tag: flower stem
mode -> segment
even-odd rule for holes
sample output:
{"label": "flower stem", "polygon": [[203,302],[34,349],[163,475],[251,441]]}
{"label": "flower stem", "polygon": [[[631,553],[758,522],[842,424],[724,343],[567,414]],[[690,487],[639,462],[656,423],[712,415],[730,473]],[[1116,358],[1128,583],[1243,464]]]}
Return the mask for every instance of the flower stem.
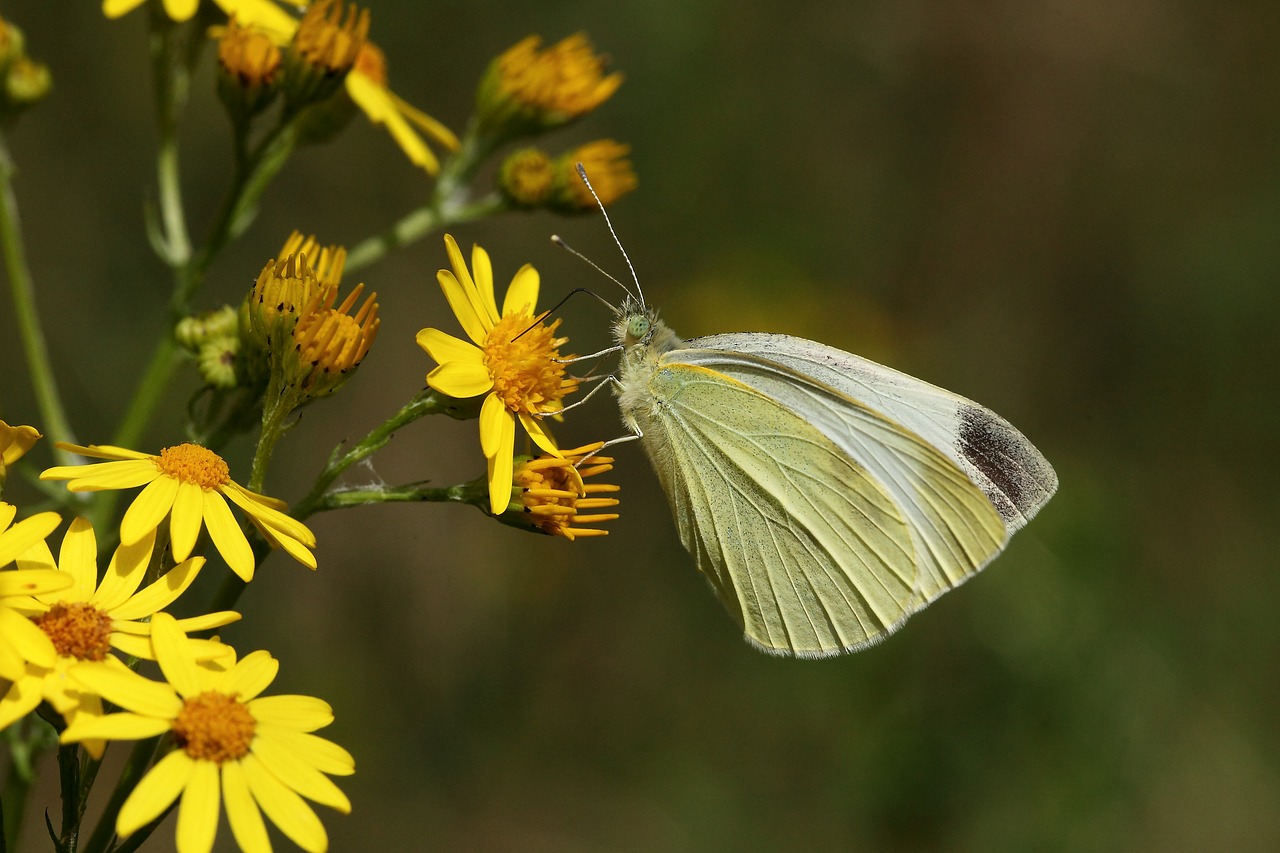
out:
{"label": "flower stem", "polygon": [[[98,822],[82,853],[104,853],[115,836],[115,826],[119,812],[127,798],[145,773],[160,741],[160,737],[154,737],[136,742],[122,770],[116,785]],[[139,831],[149,833],[149,827]]]}
{"label": "flower stem", "polygon": [[[5,136],[0,132],[0,247],[11,289],[14,311],[42,421],[41,428],[55,441],[75,441],[58,391],[46,342],[40,326],[33,282],[26,260],[21,234],[17,201],[12,187],[13,165]],[[56,448],[53,452],[56,464],[74,464],[74,455]]]}

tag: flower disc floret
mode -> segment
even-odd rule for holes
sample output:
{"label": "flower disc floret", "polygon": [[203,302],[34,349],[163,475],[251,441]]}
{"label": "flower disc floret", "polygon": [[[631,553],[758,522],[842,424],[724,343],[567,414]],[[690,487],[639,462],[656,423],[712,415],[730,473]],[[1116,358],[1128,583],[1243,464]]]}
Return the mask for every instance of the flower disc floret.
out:
{"label": "flower disc floret", "polygon": [[217,764],[242,758],[249,753],[257,724],[248,708],[233,695],[215,692],[205,692],[184,701],[183,708],[174,721],[172,728],[177,744],[191,759],[211,761]]}
{"label": "flower disc floret", "polygon": [[184,443],[176,446],[164,448],[156,459],[156,467],[163,475],[207,489],[217,489],[230,482],[230,470],[228,464],[220,456],[201,446],[189,443]]}
{"label": "flower disc floret", "polygon": [[79,660],[102,661],[111,649],[110,639],[113,628],[112,616],[88,602],[59,602],[33,621],[50,639],[60,656],[73,657]]}

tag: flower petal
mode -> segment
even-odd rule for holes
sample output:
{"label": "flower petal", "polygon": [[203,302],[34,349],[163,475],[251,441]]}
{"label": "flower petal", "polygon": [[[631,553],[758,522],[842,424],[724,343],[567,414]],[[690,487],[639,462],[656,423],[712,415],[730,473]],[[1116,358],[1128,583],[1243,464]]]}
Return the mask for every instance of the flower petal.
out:
{"label": "flower petal", "polygon": [[478,294],[490,321],[490,329],[501,318],[497,311],[491,261],[487,252],[479,244],[474,244],[472,254],[472,271]]}
{"label": "flower petal", "polygon": [[554,439],[544,426],[543,419],[525,412],[520,412],[520,420],[526,431],[538,447],[551,455],[559,457],[561,454]]}
{"label": "flower petal", "polygon": [[[272,739],[282,744],[316,769],[330,775],[349,775],[354,773],[355,765],[354,759],[349,752],[331,741],[309,733],[282,728],[272,725],[269,730]],[[259,721],[261,730],[268,728]]]}
{"label": "flower petal", "polygon": [[231,511],[224,496],[219,491],[209,490],[204,492],[204,518],[212,543],[231,569],[246,583],[253,579],[255,568],[255,558],[251,547],[239,523]]}
{"label": "flower petal", "polygon": [[399,111],[389,92],[357,69],[353,69],[345,78],[345,87],[348,94],[372,123],[384,125],[398,145],[413,164],[433,175],[439,173],[439,160]]}
{"label": "flower petal", "polygon": [[481,449],[486,458],[490,458],[499,453],[501,448],[514,449],[514,417],[497,394],[492,394],[484,400],[479,419],[479,428]]}
{"label": "flower petal", "polygon": [[302,522],[273,507],[259,495],[231,482],[223,487],[222,494],[235,503],[251,517],[277,531],[282,535],[293,538],[311,547],[315,547],[317,543],[314,533]]}
{"label": "flower petal", "polygon": [[67,480],[70,492],[128,489],[142,486],[161,476],[150,457],[138,460],[114,461],[81,465],[51,467],[40,475],[41,480]]}
{"label": "flower petal", "polygon": [[100,584],[89,602],[105,611],[115,614],[115,608],[125,604],[136,591],[144,578],[153,553],[156,532],[153,530],[131,545],[118,545]]}
{"label": "flower petal", "polygon": [[220,811],[220,780],[217,763],[206,760],[195,760],[184,790],[179,808],[176,832],[176,846],[179,853],[208,853],[212,848],[217,829]]}
{"label": "flower petal", "polygon": [[166,476],[160,476],[147,485],[136,497],[125,514],[120,525],[120,538],[122,543],[131,545],[139,541],[149,532],[156,530],[172,508],[179,489],[179,484],[176,479]]}
{"label": "flower petal", "polygon": [[[44,668],[52,667],[58,658],[57,651],[48,636],[28,618],[7,607],[0,607],[0,642],[12,649],[23,660]],[[66,578],[65,574],[57,573]]]}
{"label": "flower petal", "polygon": [[63,743],[81,742],[89,739],[138,740],[155,736],[171,730],[171,721],[155,717],[127,712],[120,712],[100,716],[88,715],[80,715],[62,732],[61,739]]}
{"label": "flower petal", "polygon": [[426,328],[419,331],[415,339],[418,345],[434,360],[440,364],[457,362],[483,365],[483,353],[476,345],[434,328]]}
{"label": "flower petal", "polygon": [[205,563],[204,557],[192,557],[177,565],[160,578],[133,596],[123,604],[109,612],[115,620],[135,620],[149,617],[165,608],[179,597],[193,582]]}
{"label": "flower petal", "polygon": [[163,4],[167,14],[174,22],[183,22],[191,18],[194,14],[198,5],[199,0],[164,0]]}
{"label": "flower petal", "polygon": [[488,368],[481,363],[457,362],[449,362],[434,368],[427,376],[427,384],[435,390],[454,398],[469,398],[490,391],[494,385],[492,376]]}
{"label": "flower petal", "polygon": [[182,711],[183,702],[171,686],[163,682],[152,681],[130,670],[122,665],[116,666],[106,662],[85,662],[72,667],[69,671],[71,678],[86,690],[96,693],[114,704],[140,715],[171,721]]}
{"label": "flower petal", "polygon": [[180,748],[169,753],[152,767],[133,790],[121,809],[117,819],[116,832],[122,836],[127,836],[149,823],[164,812],[183,791],[195,770],[195,763]]}
{"label": "flower petal", "polygon": [[88,602],[94,593],[97,582],[97,544],[92,524],[84,517],[77,517],[72,522],[64,536],[60,550],[58,563],[61,570],[73,577],[73,584],[71,588],[62,593],[63,600],[70,602]]}
{"label": "flower petal", "polygon": [[282,742],[276,741],[267,734],[263,732],[253,740],[252,752],[271,773],[287,786],[302,796],[345,814],[350,812],[351,806],[349,799],[333,782],[286,747]]}
{"label": "flower petal", "polygon": [[186,560],[191,554],[203,526],[204,512],[204,489],[195,483],[180,481],[170,515],[170,546],[174,559],[179,561]]}
{"label": "flower petal", "polygon": [[503,316],[518,313],[523,313],[532,317],[535,312],[540,286],[540,277],[536,269],[531,264],[525,264],[515,274],[504,298],[503,311]]}
{"label": "flower petal", "polygon": [[50,511],[36,514],[17,523],[0,533],[0,566],[7,565],[22,555],[37,542],[47,538],[61,522],[61,518],[57,512]]}
{"label": "flower petal", "polygon": [[194,656],[187,647],[187,639],[171,615],[161,612],[154,615],[151,622],[151,636],[158,663],[167,681],[178,694],[185,698],[190,698],[202,692],[202,684]]}
{"label": "flower petal", "polygon": [[279,669],[279,662],[266,651],[259,650],[249,654],[240,660],[224,679],[223,686],[224,692],[233,693],[242,703],[253,700],[274,681]]}
{"label": "flower petal", "polygon": [[0,730],[4,729],[24,716],[38,706],[43,698],[42,677],[33,674],[32,669],[28,667],[28,675],[14,680],[0,701]]}
{"label": "flower petal", "polygon": [[307,732],[322,728],[332,723],[334,718],[330,705],[317,697],[287,694],[254,698],[249,704],[250,712],[260,724],[294,731]]}
{"label": "flower petal", "polygon": [[281,782],[250,753],[240,762],[245,774],[245,778],[255,799],[263,811],[280,830],[297,845],[310,853],[323,853],[327,848],[327,835],[321,822],[305,801]]}
{"label": "flower petal", "polygon": [[231,830],[240,849],[244,851],[269,851],[271,847],[261,812],[252,796],[239,761],[228,761],[221,766],[222,796]]}

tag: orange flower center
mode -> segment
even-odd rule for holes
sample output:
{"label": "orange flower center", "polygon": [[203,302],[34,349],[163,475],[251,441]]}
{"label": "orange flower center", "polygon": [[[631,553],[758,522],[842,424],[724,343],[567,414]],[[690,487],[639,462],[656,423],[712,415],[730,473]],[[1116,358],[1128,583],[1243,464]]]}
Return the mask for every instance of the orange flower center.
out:
{"label": "orange flower center", "polygon": [[540,323],[530,328],[531,317],[523,312],[506,315],[489,332],[483,347],[483,360],[494,382],[494,392],[511,411],[532,413],[554,411],[559,407],[554,404],[577,387],[577,380],[565,377],[565,366],[556,361],[559,357],[558,347],[567,341],[554,335],[561,321],[557,319],[550,326]]}
{"label": "orange flower center", "polygon": [[179,745],[191,759],[212,761],[219,764],[240,759],[248,753],[255,733],[256,722],[245,704],[232,695],[215,692],[205,692],[185,701],[183,708],[174,722],[172,729]]}
{"label": "orange flower center", "polygon": [[544,50],[538,50],[540,40],[532,35],[503,54],[498,60],[502,90],[527,106],[572,117],[591,111],[613,94],[622,81],[619,74],[605,75],[605,60],[594,53],[587,38],[579,32]]}
{"label": "orange flower center", "polygon": [[189,443],[178,445],[163,449],[154,462],[162,474],[180,481],[195,484],[205,489],[216,489],[230,482],[229,466],[220,456],[201,446]]}
{"label": "orange flower center", "polygon": [[91,604],[78,602],[74,603],[59,602],[33,621],[49,637],[60,656],[87,661],[102,661],[110,651],[109,639],[113,626],[111,616]]}
{"label": "orange flower center", "polygon": [[344,7],[341,0],[322,0],[310,6],[299,23],[292,45],[294,52],[310,64],[331,73],[344,73],[353,66],[366,39],[370,22],[370,12],[353,4]]}

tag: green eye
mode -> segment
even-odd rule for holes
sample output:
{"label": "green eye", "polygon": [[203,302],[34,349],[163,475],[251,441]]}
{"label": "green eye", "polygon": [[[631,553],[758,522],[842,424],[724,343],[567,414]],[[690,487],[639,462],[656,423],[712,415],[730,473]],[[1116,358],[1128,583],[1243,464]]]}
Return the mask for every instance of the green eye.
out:
{"label": "green eye", "polygon": [[649,319],[642,315],[636,315],[629,320],[627,332],[629,337],[636,340],[642,340],[648,335],[651,325]]}

